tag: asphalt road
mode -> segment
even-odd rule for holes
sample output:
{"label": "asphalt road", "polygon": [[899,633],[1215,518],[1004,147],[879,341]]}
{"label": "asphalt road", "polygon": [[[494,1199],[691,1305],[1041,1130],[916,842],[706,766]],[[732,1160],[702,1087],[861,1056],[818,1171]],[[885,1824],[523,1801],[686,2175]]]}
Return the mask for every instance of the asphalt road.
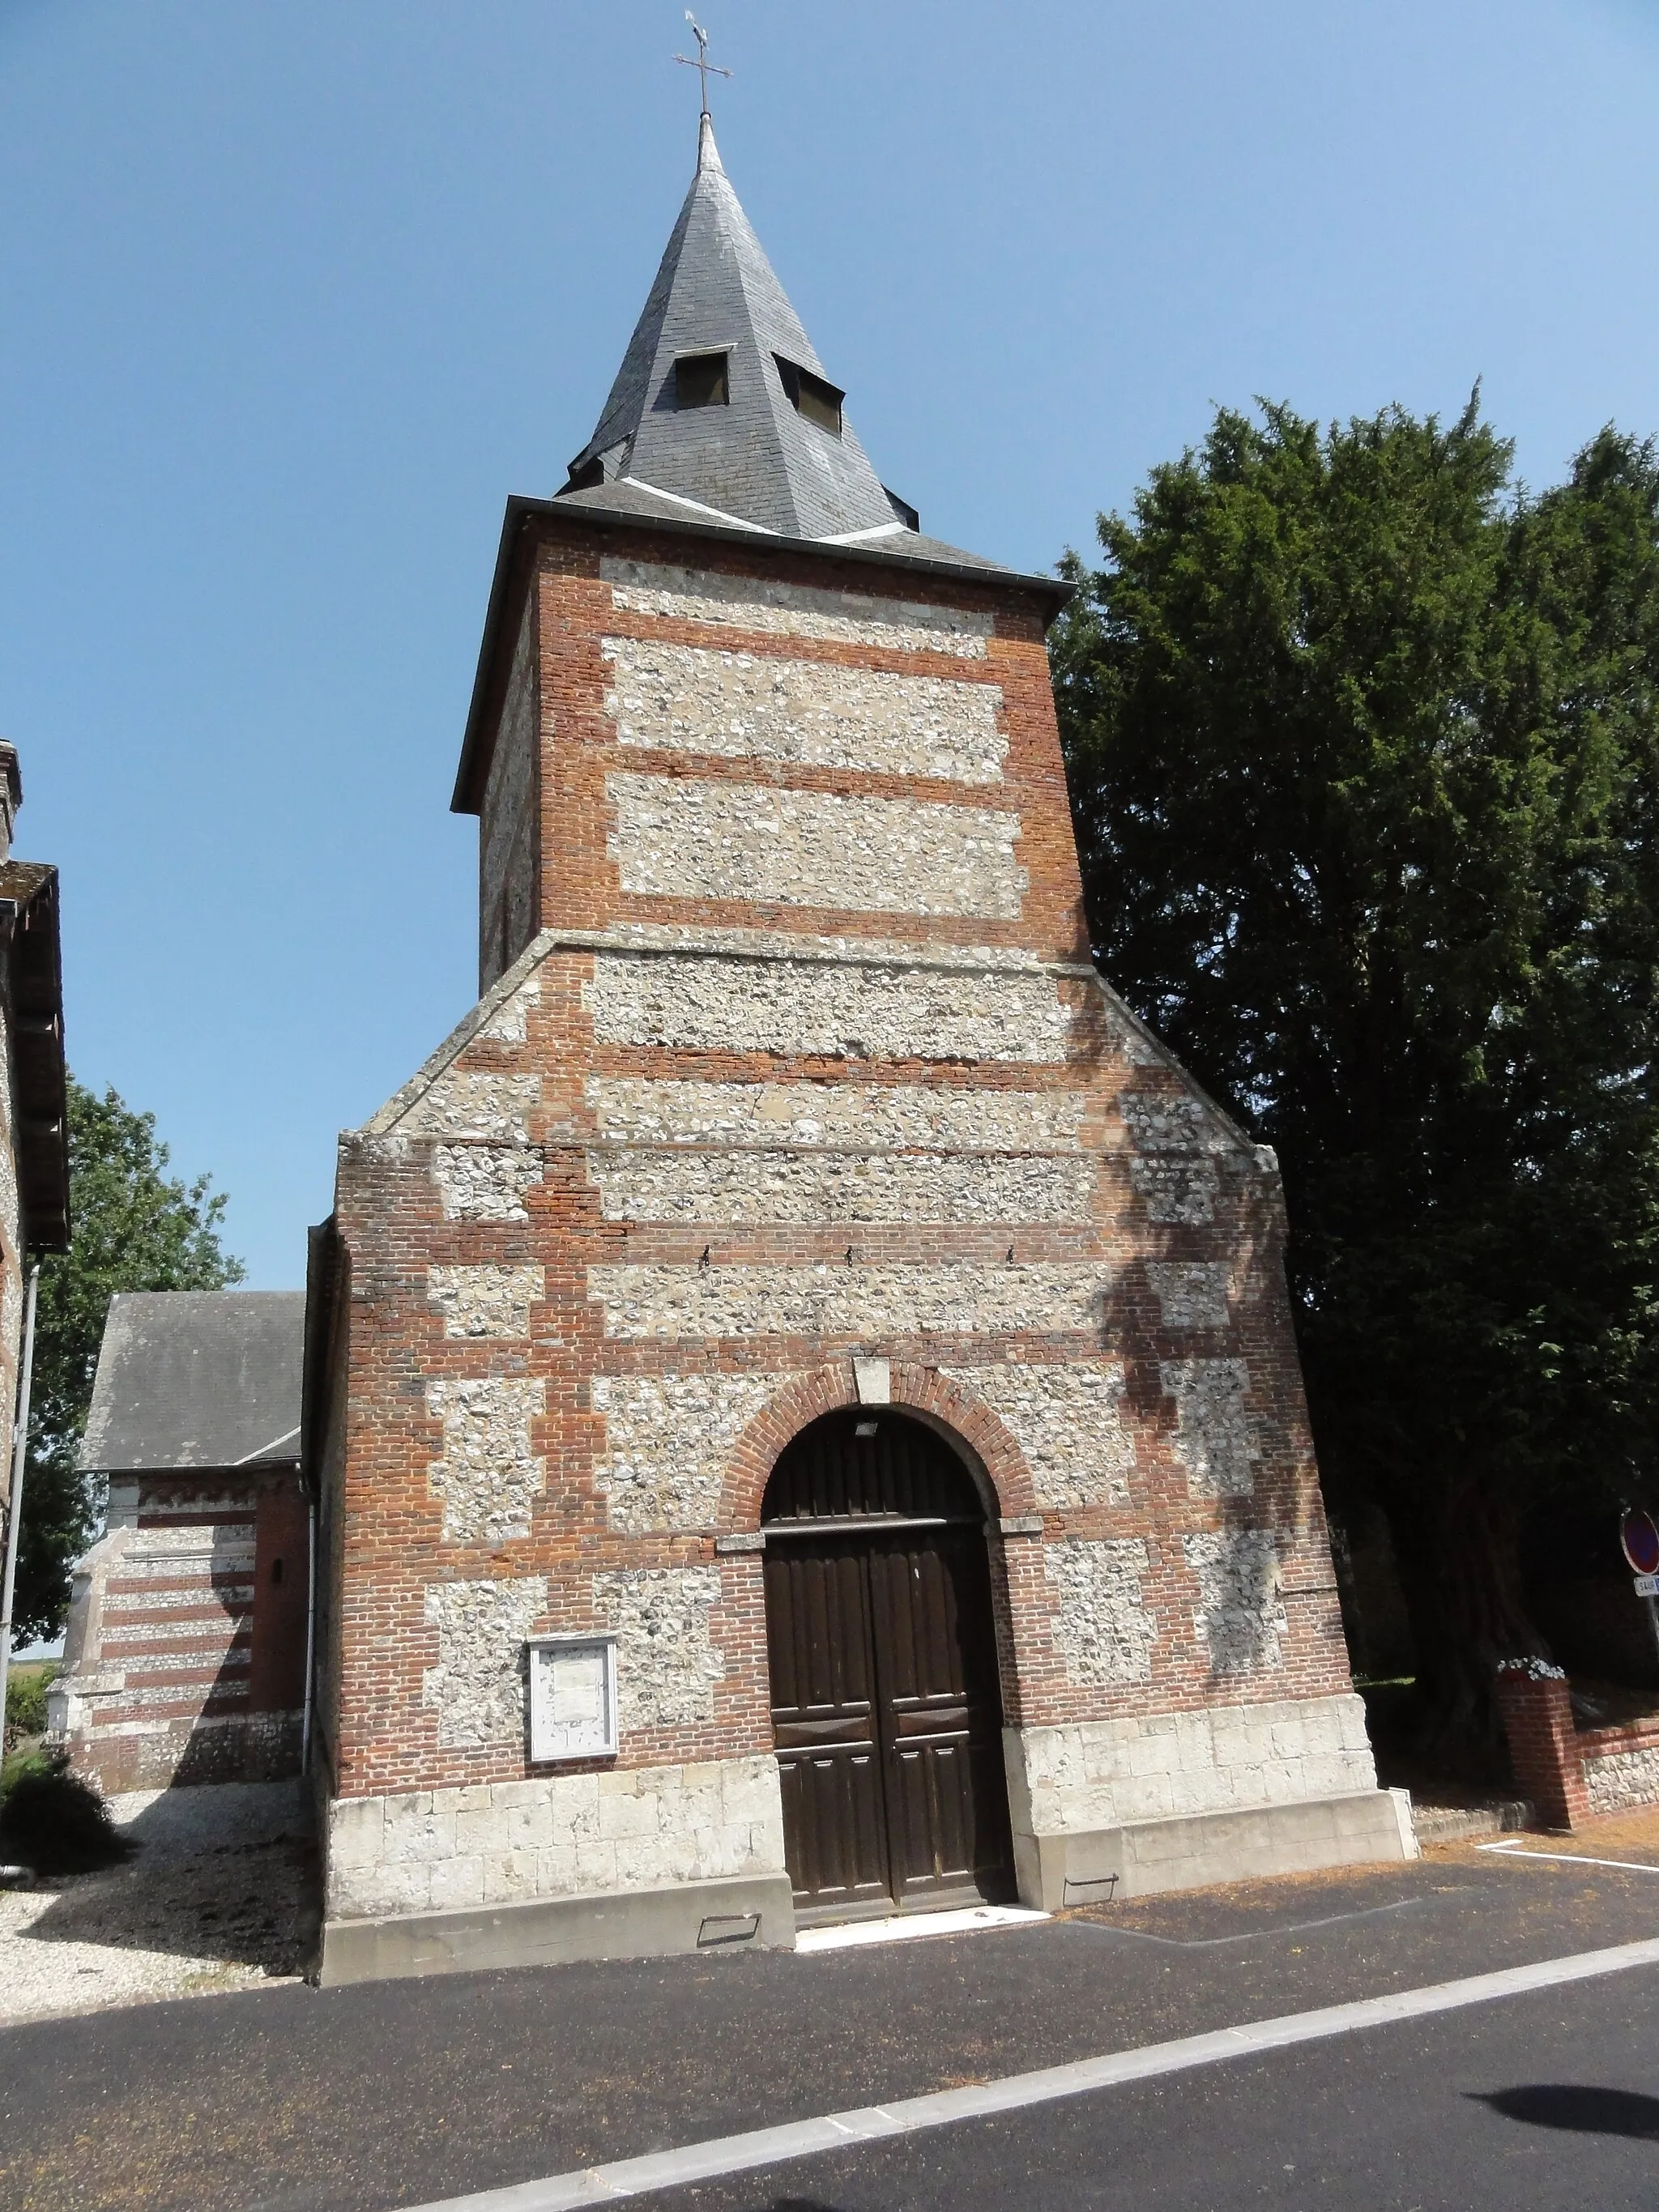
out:
{"label": "asphalt road", "polygon": [[1102,2212],[1261,2212],[1261,2207],[1350,2207],[1365,2212],[1650,2212],[1659,2201],[1659,1985],[1658,1972],[1530,1996],[1044,2106],[1006,2119],[967,2123],[856,2154],[836,2154],[726,2183],[664,2192],[648,2200],[654,2212],[1006,2212],[1012,2207],[1102,2208]]}
{"label": "asphalt road", "polygon": [[[291,1986],[44,2022],[0,2032],[0,2204],[9,2212],[385,2212],[689,2142],[1659,1935],[1659,1874],[1471,1857],[1160,1900],[1020,1929],[807,1957],[766,1954],[467,1975],[322,1992]],[[1041,2108],[653,2200],[703,2205],[1148,2204],[1554,2205],[1659,2205],[1659,2103],[1576,2105],[1559,2087],[1650,2099],[1659,1972],[1644,1971]]]}

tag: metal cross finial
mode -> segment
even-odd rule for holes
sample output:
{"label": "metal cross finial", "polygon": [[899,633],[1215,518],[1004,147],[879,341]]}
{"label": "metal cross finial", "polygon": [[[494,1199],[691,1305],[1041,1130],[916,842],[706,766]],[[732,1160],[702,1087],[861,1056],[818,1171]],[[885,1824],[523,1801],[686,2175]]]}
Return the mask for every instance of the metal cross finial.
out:
{"label": "metal cross finial", "polygon": [[729,79],[733,72],[707,62],[708,35],[697,23],[690,9],[686,12],[686,20],[690,26],[698,46],[696,59],[677,54],[673,58],[681,64],[699,69],[702,90],[702,111],[704,115],[709,114],[707,79],[709,73]]}

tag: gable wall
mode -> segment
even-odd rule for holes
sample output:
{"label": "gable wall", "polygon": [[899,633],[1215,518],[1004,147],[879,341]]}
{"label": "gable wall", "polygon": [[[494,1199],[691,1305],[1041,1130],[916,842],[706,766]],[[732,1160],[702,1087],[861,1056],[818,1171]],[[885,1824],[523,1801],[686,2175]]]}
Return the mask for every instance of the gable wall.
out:
{"label": "gable wall", "polygon": [[[337,1616],[340,1680],[332,1911],[340,1918],[781,1871],[757,1526],[766,1472],[805,1420],[854,1398],[854,1356],[888,1360],[895,1399],[945,1423],[984,1466],[1002,1512],[992,1549],[1017,1818],[1061,1830],[1365,1790],[1374,1778],[1347,1668],[1282,1278],[1278,1176],[1103,991],[1082,953],[1078,875],[1040,624],[1030,602],[979,587],[790,564],[717,545],[688,573],[684,543],[571,527],[538,568],[542,935],[449,1048],[342,1152],[337,1212],[353,1271]],[[619,1635],[623,1746],[616,1761],[538,1772],[526,1765],[525,1638],[609,1626]]]}

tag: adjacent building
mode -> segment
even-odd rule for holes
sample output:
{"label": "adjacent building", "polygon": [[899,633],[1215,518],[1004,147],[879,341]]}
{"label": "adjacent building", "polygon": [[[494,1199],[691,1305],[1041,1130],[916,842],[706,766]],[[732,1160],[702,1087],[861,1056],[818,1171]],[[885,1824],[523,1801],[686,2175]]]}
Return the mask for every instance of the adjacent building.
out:
{"label": "adjacent building", "polygon": [[509,501],[453,805],[480,817],[479,1003],[409,1084],[340,1146],[335,1214],[313,1240],[306,1423],[323,1512],[317,1765],[326,1838],[323,1978],[793,1939],[799,1922],[1014,1896],[1046,1907],[1238,1875],[1406,1854],[1404,1808],[1379,1790],[1347,1662],[1282,1272],[1277,1164],[1215,1107],[1097,975],[1091,959],[1044,644],[1064,587],[939,543],[879,478],[738,203],[704,117],[696,176],[599,424],[558,497]]}
{"label": "adjacent building", "polygon": [[9,1509],[27,1267],[31,1256],[65,1250],[70,1230],[68,1139],[58,870],[47,864],[19,860],[11,856],[14,827],[23,793],[15,747],[0,741],[0,1509]]}
{"label": "adjacent building", "polygon": [[119,1293],[111,1300],[81,1457],[82,1474],[107,1485],[106,1530],[75,1568],[64,1668],[49,1691],[49,1730],[108,1792],[213,1782],[273,1780],[301,1767],[310,1560],[309,1514],[300,1473],[304,1293],[219,1292]]}

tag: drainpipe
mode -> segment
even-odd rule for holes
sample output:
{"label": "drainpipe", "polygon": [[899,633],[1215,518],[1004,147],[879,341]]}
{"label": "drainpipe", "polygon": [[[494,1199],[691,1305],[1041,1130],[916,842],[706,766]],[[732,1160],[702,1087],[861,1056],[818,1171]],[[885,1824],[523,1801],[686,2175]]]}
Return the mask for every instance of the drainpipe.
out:
{"label": "drainpipe", "polygon": [[28,1432],[39,1270],[38,1264],[30,1273],[27,1291],[21,1362],[14,1440],[9,1507],[3,1584],[0,1593],[0,1742],[3,1742],[3,1723],[11,1650],[15,1585]]}
{"label": "drainpipe", "polygon": [[317,1512],[315,1498],[307,1495],[307,1604],[302,1714],[301,1775],[308,1773],[313,1714],[314,1639],[316,1601],[316,1531]]}

